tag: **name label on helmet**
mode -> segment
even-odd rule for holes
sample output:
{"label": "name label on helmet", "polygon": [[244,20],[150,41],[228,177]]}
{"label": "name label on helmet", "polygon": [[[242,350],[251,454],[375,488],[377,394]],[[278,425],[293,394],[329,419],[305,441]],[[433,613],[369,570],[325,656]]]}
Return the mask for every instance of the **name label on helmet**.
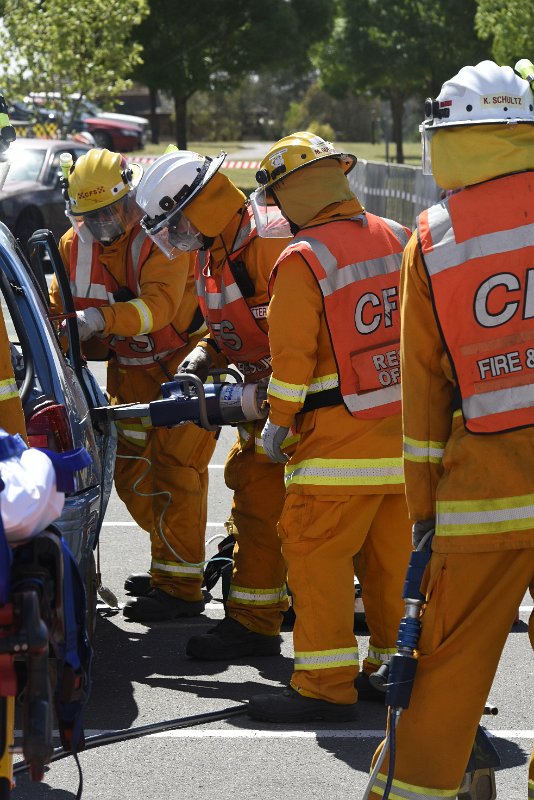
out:
{"label": "name label on helmet", "polygon": [[522,96],[500,95],[483,95],[481,98],[481,103],[482,107],[494,106],[503,107],[524,107],[524,99]]}

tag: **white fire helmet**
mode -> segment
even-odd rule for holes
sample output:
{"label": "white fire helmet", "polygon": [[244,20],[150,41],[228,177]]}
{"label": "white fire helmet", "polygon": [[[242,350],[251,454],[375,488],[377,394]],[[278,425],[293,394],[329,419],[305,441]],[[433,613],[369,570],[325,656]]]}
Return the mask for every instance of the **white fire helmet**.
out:
{"label": "white fire helmet", "polygon": [[501,123],[511,125],[523,123],[534,123],[534,97],[528,81],[518,76],[511,67],[498,65],[486,59],[475,66],[464,66],[458,74],[443,84],[437,99],[428,98],[425,102],[425,120],[420,126],[423,148],[423,174],[431,174],[431,142],[433,135],[437,130],[462,126]]}
{"label": "white fire helmet", "polygon": [[203,244],[203,235],[181,212],[198,194],[218,171],[227,155],[223,151],[215,158],[206,157],[194,152],[176,150],[160,157],[147,169],[137,189],[136,202],[144,213],[142,224],[147,233],[170,260],[181,252],[189,252],[200,248]]}

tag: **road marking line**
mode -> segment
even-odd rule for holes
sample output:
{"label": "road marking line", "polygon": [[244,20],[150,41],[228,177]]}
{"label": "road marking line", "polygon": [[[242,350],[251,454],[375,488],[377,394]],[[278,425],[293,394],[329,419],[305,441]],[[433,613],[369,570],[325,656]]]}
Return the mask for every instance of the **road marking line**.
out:
{"label": "road marking line", "polygon": [[[106,521],[102,523],[103,527],[140,527],[133,521]],[[209,522],[205,524],[208,527],[224,527],[225,523],[223,522]]]}
{"label": "road marking line", "polygon": [[[382,739],[385,735],[385,730],[364,730],[336,729],[314,730],[270,730],[248,729],[235,730],[221,729],[178,729],[148,734],[149,738],[187,738],[196,739],[209,738],[232,739],[262,738],[273,739],[351,738],[358,739]],[[534,739],[534,730],[484,730],[490,737],[501,739],[527,740]],[[85,729],[85,737],[114,733],[114,731],[94,729]],[[22,736],[22,730],[14,732],[17,737]],[[54,730],[54,736],[59,736],[58,732]]]}

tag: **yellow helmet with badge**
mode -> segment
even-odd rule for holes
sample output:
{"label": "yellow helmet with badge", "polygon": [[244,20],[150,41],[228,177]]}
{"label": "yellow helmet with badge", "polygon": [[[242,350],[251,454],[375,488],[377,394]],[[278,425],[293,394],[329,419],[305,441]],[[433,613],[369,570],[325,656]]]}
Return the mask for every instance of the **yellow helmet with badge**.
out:
{"label": "yellow helmet with badge", "polygon": [[135,191],[143,173],[142,167],[136,164],[128,163],[122,154],[103,149],[92,149],[80,157],[68,169],[66,179],[67,214],[77,232],[83,240],[88,230],[91,236],[104,244],[108,244],[133,227],[141,219],[141,214],[135,202]]}
{"label": "yellow helmet with badge", "polygon": [[354,167],[357,161],[356,156],[338,151],[333,144],[308,131],[300,131],[283,138],[273,145],[261,162],[260,168],[256,174],[257,183],[266,188],[270,188],[291,173],[321,159],[331,158],[338,159],[346,175]]}

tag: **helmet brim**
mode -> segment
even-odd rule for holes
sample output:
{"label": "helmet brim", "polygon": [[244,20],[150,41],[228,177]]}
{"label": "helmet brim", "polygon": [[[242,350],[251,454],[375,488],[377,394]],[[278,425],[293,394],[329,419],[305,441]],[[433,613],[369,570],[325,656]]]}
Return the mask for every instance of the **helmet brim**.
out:
{"label": "helmet brim", "polygon": [[225,152],[221,152],[218,156],[212,158],[205,174],[195,189],[176,207],[172,209],[173,212],[177,211],[181,211],[189,205],[218,171],[221,167],[227,155]]}
{"label": "helmet brim", "polygon": [[265,189],[270,189],[294,173],[321,161],[327,159],[334,159],[339,162],[346,176],[356,165],[357,161],[357,157],[352,154],[338,152],[324,155],[316,158],[312,161],[308,161],[292,169],[287,172],[283,173],[272,182],[265,184]]}

